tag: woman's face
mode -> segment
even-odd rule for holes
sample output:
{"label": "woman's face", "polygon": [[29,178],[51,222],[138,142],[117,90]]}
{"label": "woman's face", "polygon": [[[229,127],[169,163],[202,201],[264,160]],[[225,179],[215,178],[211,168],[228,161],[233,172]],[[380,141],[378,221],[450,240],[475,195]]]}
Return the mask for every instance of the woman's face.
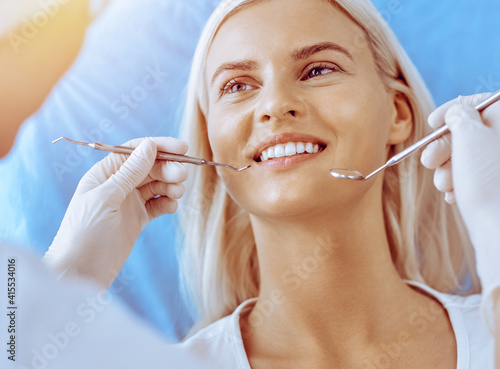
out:
{"label": "woman's face", "polygon": [[386,161],[388,146],[405,140],[411,129],[411,122],[406,124],[406,131],[401,129],[401,110],[395,102],[398,98],[386,90],[378,74],[372,54],[364,39],[364,32],[343,12],[321,0],[269,0],[258,2],[239,11],[224,22],[210,47],[205,74],[209,98],[207,124],[209,140],[215,160],[239,167],[251,164],[251,168],[239,174],[223,169],[218,170],[231,196],[251,214],[263,216],[290,216],[328,209],[340,209],[369,194],[380,197],[382,175],[375,180],[364,182],[353,182],[335,179],[329,175],[330,168],[345,168],[354,169],[367,174]]}

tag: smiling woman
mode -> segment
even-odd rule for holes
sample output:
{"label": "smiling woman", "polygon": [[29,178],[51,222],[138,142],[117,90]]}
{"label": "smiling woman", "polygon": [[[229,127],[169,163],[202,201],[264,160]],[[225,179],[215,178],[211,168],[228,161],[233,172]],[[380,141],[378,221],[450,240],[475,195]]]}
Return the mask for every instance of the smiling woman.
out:
{"label": "smiling woman", "polygon": [[[329,176],[329,168],[356,168],[365,174],[428,133],[425,120],[434,105],[420,76],[384,21],[369,1],[240,0],[223,2],[209,20],[198,45],[192,67],[182,138],[189,143],[192,155],[252,168],[238,174],[220,169],[191,170],[180,212],[184,244],[181,257],[185,279],[200,320],[182,347],[207,353],[207,359],[237,368],[322,367],[411,367],[456,368],[469,354],[465,332],[457,330],[463,311],[449,306],[453,298],[447,294],[465,295],[480,291],[474,264],[473,250],[456,207],[447,207],[433,187],[432,174],[420,166],[416,156],[367,182],[338,181]],[[483,342],[482,360],[478,367],[491,363],[491,344]],[[459,306],[477,306],[477,295],[459,298]],[[477,308],[467,324],[481,320]],[[488,334],[484,326],[476,332],[483,341]],[[382,348],[398,346],[394,356]],[[425,320],[417,324],[415,318],[424,312]],[[226,355],[216,355],[226,345]],[[462,288],[468,277],[470,289]]]}

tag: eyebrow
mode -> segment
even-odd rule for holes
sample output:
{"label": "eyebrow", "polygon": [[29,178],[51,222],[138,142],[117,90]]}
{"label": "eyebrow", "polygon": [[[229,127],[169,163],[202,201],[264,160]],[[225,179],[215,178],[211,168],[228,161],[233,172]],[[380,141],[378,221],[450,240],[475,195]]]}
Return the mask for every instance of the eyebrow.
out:
{"label": "eyebrow", "polygon": [[349,59],[353,60],[353,56],[343,47],[335,43],[331,42],[324,42],[300,48],[291,53],[290,57],[296,61],[305,59],[309,57],[314,54],[324,50],[329,50],[341,53],[348,57]]}
{"label": "eyebrow", "polygon": [[[295,61],[306,59],[314,54],[325,50],[329,50],[341,53],[348,57],[349,59],[353,60],[351,53],[340,45],[332,42],[323,42],[320,43],[300,48],[294,51],[290,54],[290,58]],[[258,69],[259,65],[257,62],[250,60],[243,60],[241,61],[224,63],[218,67],[214,73],[211,82],[212,86],[219,75],[226,71],[239,70],[246,71]]]}
{"label": "eyebrow", "polygon": [[218,67],[214,74],[212,78],[211,84],[215,83],[214,82],[220,74],[226,71],[239,70],[247,71],[249,70],[253,70],[258,69],[259,65],[257,62],[249,60],[241,60],[243,61],[232,62],[228,62],[223,64]]}

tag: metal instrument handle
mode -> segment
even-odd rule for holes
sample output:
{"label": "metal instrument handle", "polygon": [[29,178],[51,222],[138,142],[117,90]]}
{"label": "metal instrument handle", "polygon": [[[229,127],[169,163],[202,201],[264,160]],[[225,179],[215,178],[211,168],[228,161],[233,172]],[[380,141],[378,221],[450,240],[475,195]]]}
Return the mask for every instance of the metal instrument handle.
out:
{"label": "metal instrument handle", "polygon": [[[161,151],[157,151],[157,159],[187,163],[198,165],[203,165],[207,162],[203,159],[198,158],[180,154],[175,154]],[[116,153],[121,154],[131,154],[134,150],[134,148],[124,146],[103,144],[104,143],[94,142],[94,149],[104,151]]]}
{"label": "metal instrument handle", "polygon": [[[449,132],[448,126],[444,125],[438,129],[420,140],[398,154],[394,156],[387,162],[387,166],[391,166],[397,164],[403,160],[410,156],[421,148],[443,135]],[[481,112],[489,106],[495,102],[500,99],[500,90],[499,90],[487,99],[476,105],[475,108],[478,112]]]}

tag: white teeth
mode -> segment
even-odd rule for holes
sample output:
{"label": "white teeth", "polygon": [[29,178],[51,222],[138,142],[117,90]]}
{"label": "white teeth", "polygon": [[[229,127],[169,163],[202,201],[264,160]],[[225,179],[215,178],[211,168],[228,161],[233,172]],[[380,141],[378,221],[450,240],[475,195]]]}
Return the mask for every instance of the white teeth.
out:
{"label": "white teeth", "polygon": [[305,143],[301,142],[296,143],[294,142],[289,142],[285,144],[278,144],[274,146],[270,147],[262,152],[260,158],[260,162],[266,161],[270,159],[283,157],[286,156],[292,156],[297,154],[310,153],[317,153],[321,150],[319,144],[314,144],[310,142]]}
{"label": "white teeth", "polygon": [[297,153],[295,144],[291,142],[290,142],[286,144],[285,149],[285,155],[287,156],[291,156],[296,154]]}
{"label": "white teeth", "polygon": [[279,144],[275,146],[275,154],[276,158],[282,157],[285,156],[285,150],[283,145]]}

